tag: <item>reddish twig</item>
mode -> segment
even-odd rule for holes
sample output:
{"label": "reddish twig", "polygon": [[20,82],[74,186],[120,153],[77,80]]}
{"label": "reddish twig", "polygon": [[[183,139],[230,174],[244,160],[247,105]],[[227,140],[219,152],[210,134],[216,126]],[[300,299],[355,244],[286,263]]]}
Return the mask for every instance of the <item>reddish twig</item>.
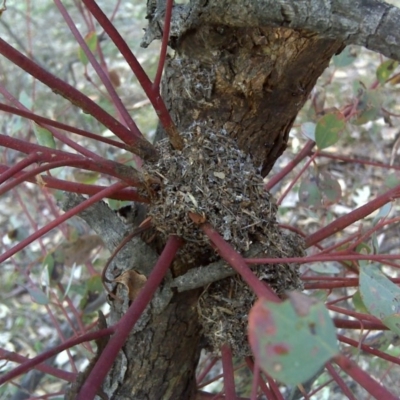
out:
{"label": "reddish twig", "polygon": [[398,398],[391,393],[385,388],[371,377],[368,373],[365,372],[353,362],[344,356],[339,354],[340,355],[335,356],[333,360],[343,371],[351,377],[376,399],[378,400],[382,399],[389,400],[398,400]]}
{"label": "reddish twig", "polygon": [[27,238],[23,240],[15,246],[0,255],[0,264],[27,246],[34,241],[42,236],[62,223],[71,217],[77,214],[86,208],[102,199],[117,190],[124,188],[126,184],[119,182],[112,185],[106,189],[100,192],[79,204],[79,205],[73,208],[66,212],[58,218],[53,221],[42,228],[38,230]]}
{"label": "reddish twig", "polygon": [[133,136],[132,132],[130,131],[118,121],[110,115],[93,101],[72,86],[48,72],[8,44],[6,41],[0,38],[0,53],[14,64],[22,69],[49,87],[53,92],[62,96],[70,102],[95,118],[119,137],[123,141],[127,144],[129,150],[138,155],[145,160],[157,160],[157,154],[153,146],[147,140]]}
{"label": "reddish twig", "polygon": [[231,349],[228,344],[224,344],[221,349],[221,356],[223,369],[224,385],[224,389],[225,395],[227,399],[235,399],[236,397],[235,385],[234,376],[234,370],[233,366],[232,353]]}
{"label": "reddish twig", "polygon": [[172,145],[175,149],[182,150],[184,143],[173,121],[159,92],[154,92],[152,84],[148,77],[127,44],[116,29],[115,27],[93,0],[82,0],[83,2],[106,32],[114,43],[129,65],[135,75],[138,79],[141,85],[153,106],[169,138]]}
{"label": "reddish twig", "polygon": [[[279,298],[272,289],[265,283],[260,281],[247,265],[245,260],[230,244],[226,242],[210,224],[206,223],[199,224],[199,226],[217,248],[220,255],[228,264],[234,268],[236,272],[240,274],[245,281],[254,291],[258,297],[264,297],[270,301],[275,302],[280,302]],[[189,216],[193,222],[198,224],[198,215],[189,212]]]}
{"label": "reddish twig", "polygon": [[82,387],[75,400],[92,400],[95,396],[106,376],[112,366],[119,351],[124,344],[135,324],[151,300],[155,292],[168,270],[177,252],[183,243],[182,240],[175,236],[170,236],[164,249],[144,286],[128,310],[115,327],[115,334],[111,337],[109,341]]}

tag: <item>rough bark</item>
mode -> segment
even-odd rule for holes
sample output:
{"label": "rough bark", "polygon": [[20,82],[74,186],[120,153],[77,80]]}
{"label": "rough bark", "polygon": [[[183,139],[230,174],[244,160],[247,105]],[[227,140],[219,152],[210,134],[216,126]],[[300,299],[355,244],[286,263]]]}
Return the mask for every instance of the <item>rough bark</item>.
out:
{"label": "rough bark", "polygon": [[203,123],[217,131],[223,129],[236,139],[240,148],[252,156],[255,165],[260,167],[263,177],[269,172],[276,160],[285,150],[289,133],[295,118],[307,99],[318,78],[327,66],[331,58],[343,46],[341,41],[321,39],[317,36],[304,31],[299,32],[284,28],[228,28],[224,26],[203,25],[197,29],[186,33],[174,43],[177,54],[166,63],[163,94],[173,118],[181,131],[187,130],[194,122]]}
{"label": "rough bark", "polygon": [[[234,28],[263,27],[285,27],[296,30],[304,30],[317,34],[320,38],[342,40],[346,45],[353,44],[359,45],[380,53],[385,56],[400,61],[400,33],[397,29],[400,21],[400,9],[381,0],[191,0],[190,4],[178,6],[174,10],[171,37],[179,37],[186,31],[205,24],[213,26],[224,26]],[[147,33],[143,41],[144,45],[161,36],[163,21],[162,5],[166,2],[158,0],[149,0],[149,14],[153,16],[151,21],[155,23]],[[161,5],[156,7],[157,1]]]}

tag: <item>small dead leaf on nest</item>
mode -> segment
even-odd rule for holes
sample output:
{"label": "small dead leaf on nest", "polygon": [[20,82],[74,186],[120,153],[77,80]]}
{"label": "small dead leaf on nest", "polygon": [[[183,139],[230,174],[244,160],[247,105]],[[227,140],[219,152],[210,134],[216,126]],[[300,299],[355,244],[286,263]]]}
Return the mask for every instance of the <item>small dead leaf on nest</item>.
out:
{"label": "small dead leaf on nest", "polygon": [[114,282],[122,284],[127,288],[128,292],[129,300],[132,301],[135,299],[144,285],[146,283],[147,279],[144,275],[140,274],[133,270],[130,270],[123,273],[112,281]]}

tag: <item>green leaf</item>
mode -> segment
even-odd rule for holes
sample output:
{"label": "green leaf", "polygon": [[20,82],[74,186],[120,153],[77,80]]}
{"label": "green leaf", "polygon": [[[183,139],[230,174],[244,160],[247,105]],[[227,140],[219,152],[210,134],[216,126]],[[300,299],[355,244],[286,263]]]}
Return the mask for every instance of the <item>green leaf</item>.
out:
{"label": "green leaf", "polygon": [[327,274],[331,275],[333,274],[337,274],[341,271],[340,270],[334,263],[328,262],[315,262],[317,263],[313,263],[308,267],[312,270],[318,273],[323,274]]}
{"label": "green leaf", "polygon": [[101,277],[100,275],[95,275],[90,278],[86,283],[85,288],[85,292],[80,302],[79,307],[83,310],[93,297],[105,290],[104,289]]}
{"label": "green leaf", "polygon": [[389,78],[393,73],[393,72],[397,67],[399,63],[396,61],[392,60],[388,60],[380,64],[376,71],[376,75],[378,80],[380,84],[384,84]]}
{"label": "green leaf", "polygon": [[49,301],[45,293],[38,288],[35,287],[35,288],[28,287],[26,288],[32,300],[33,301],[38,304],[45,305],[46,305],[50,302]]}
{"label": "green leaf", "polygon": [[[92,53],[96,50],[97,44],[97,37],[96,32],[93,31],[88,33],[85,37],[85,42]],[[85,66],[87,65],[89,61],[85,53],[81,47],[79,47],[78,51],[78,55],[79,59]]]}
{"label": "green leaf", "polygon": [[351,65],[355,60],[357,55],[355,52],[354,48],[351,46],[347,46],[340,54],[333,57],[333,61],[334,65],[338,68],[345,67]]}
{"label": "green leaf", "polygon": [[383,101],[382,95],[380,90],[376,89],[372,90],[367,90],[362,82],[358,81],[354,83],[353,88],[354,92],[358,99],[357,108],[357,116],[351,122],[356,125],[361,125],[367,122],[375,120],[379,118],[381,114],[381,109]]}
{"label": "green leaf", "polygon": [[328,360],[338,353],[338,349],[334,326],[330,318],[328,311],[322,303],[301,293],[293,292],[289,294],[290,299],[278,304],[259,299],[252,308],[249,315],[249,340],[255,357],[262,369],[274,378],[285,384],[296,385],[306,381],[319,371]]}
{"label": "green leaf", "polygon": [[310,207],[318,207],[322,205],[322,196],[319,188],[316,181],[315,177],[309,176],[302,180],[300,185],[298,194],[299,200],[300,205]]}
{"label": "green leaf", "polygon": [[100,176],[99,172],[87,171],[77,169],[73,171],[73,175],[76,181],[82,183],[89,184],[93,184],[97,182]]}
{"label": "green leaf", "polygon": [[379,269],[376,265],[371,264],[360,268],[359,284],[359,288],[362,300],[370,314],[378,318],[390,329],[397,333],[400,333],[399,325],[400,311],[400,288],[389,280]]}
{"label": "green leaf", "polygon": [[361,313],[368,313],[368,311],[361,297],[360,291],[358,289],[357,292],[354,294],[352,298],[354,306],[356,310],[357,311]]}
{"label": "green leaf", "polygon": [[301,130],[304,135],[308,138],[314,141],[315,141],[315,134],[316,124],[312,122],[306,122],[302,124],[301,125]]}
{"label": "green leaf", "polygon": [[392,204],[393,203],[389,202],[380,208],[378,213],[374,218],[372,223],[374,227],[378,223],[380,219],[385,219],[388,215],[390,212],[392,208]]}
{"label": "green leaf", "polygon": [[400,184],[400,178],[397,173],[389,173],[389,174],[385,176],[385,185],[389,188],[393,188],[396,186]]}
{"label": "green leaf", "polygon": [[56,145],[53,135],[49,130],[45,128],[40,126],[35,123],[34,126],[34,132],[37,140],[40,145],[55,149]]}
{"label": "green leaf", "polygon": [[318,147],[321,150],[331,146],[337,142],[339,138],[339,133],[344,130],[345,126],[345,119],[343,115],[339,112],[327,114],[320,118],[316,126],[315,133],[315,140]]}

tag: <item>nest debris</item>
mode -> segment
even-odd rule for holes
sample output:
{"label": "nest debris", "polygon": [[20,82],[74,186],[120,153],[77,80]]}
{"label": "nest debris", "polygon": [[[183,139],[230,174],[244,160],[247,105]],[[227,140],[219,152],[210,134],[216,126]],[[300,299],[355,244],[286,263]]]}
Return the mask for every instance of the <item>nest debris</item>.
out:
{"label": "nest debris", "polygon": [[[204,126],[196,125],[183,134],[185,145],[182,151],[175,151],[167,140],[159,141],[156,146],[161,158],[156,163],[146,166],[146,172],[161,177],[162,185],[157,196],[149,206],[147,215],[152,217],[152,224],[164,242],[171,235],[177,235],[183,238],[186,243],[180,254],[186,261],[188,268],[199,265],[199,261],[206,253],[208,262],[216,258],[208,239],[189,217],[188,212],[200,214],[238,251],[243,253],[249,250],[252,243],[258,243],[268,257],[295,257],[304,255],[304,245],[298,235],[282,233],[279,229],[276,220],[277,207],[271,195],[264,190],[264,182],[252,162],[251,158],[239,149],[235,141],[223,131],[215,132]],[[248,312],[255,300],[254,292],[238,276],[213,283],[205,289],[199,300],[198,309],[208,349],[218,353],[221,344],[229,342],[235,355],[250,355],[250,350],[247,341],[246,329]],[[253,270],[259,278],[266,281],[279,295],[288,290],[303,288],[296,265],[292,264],[259,265]]]}

